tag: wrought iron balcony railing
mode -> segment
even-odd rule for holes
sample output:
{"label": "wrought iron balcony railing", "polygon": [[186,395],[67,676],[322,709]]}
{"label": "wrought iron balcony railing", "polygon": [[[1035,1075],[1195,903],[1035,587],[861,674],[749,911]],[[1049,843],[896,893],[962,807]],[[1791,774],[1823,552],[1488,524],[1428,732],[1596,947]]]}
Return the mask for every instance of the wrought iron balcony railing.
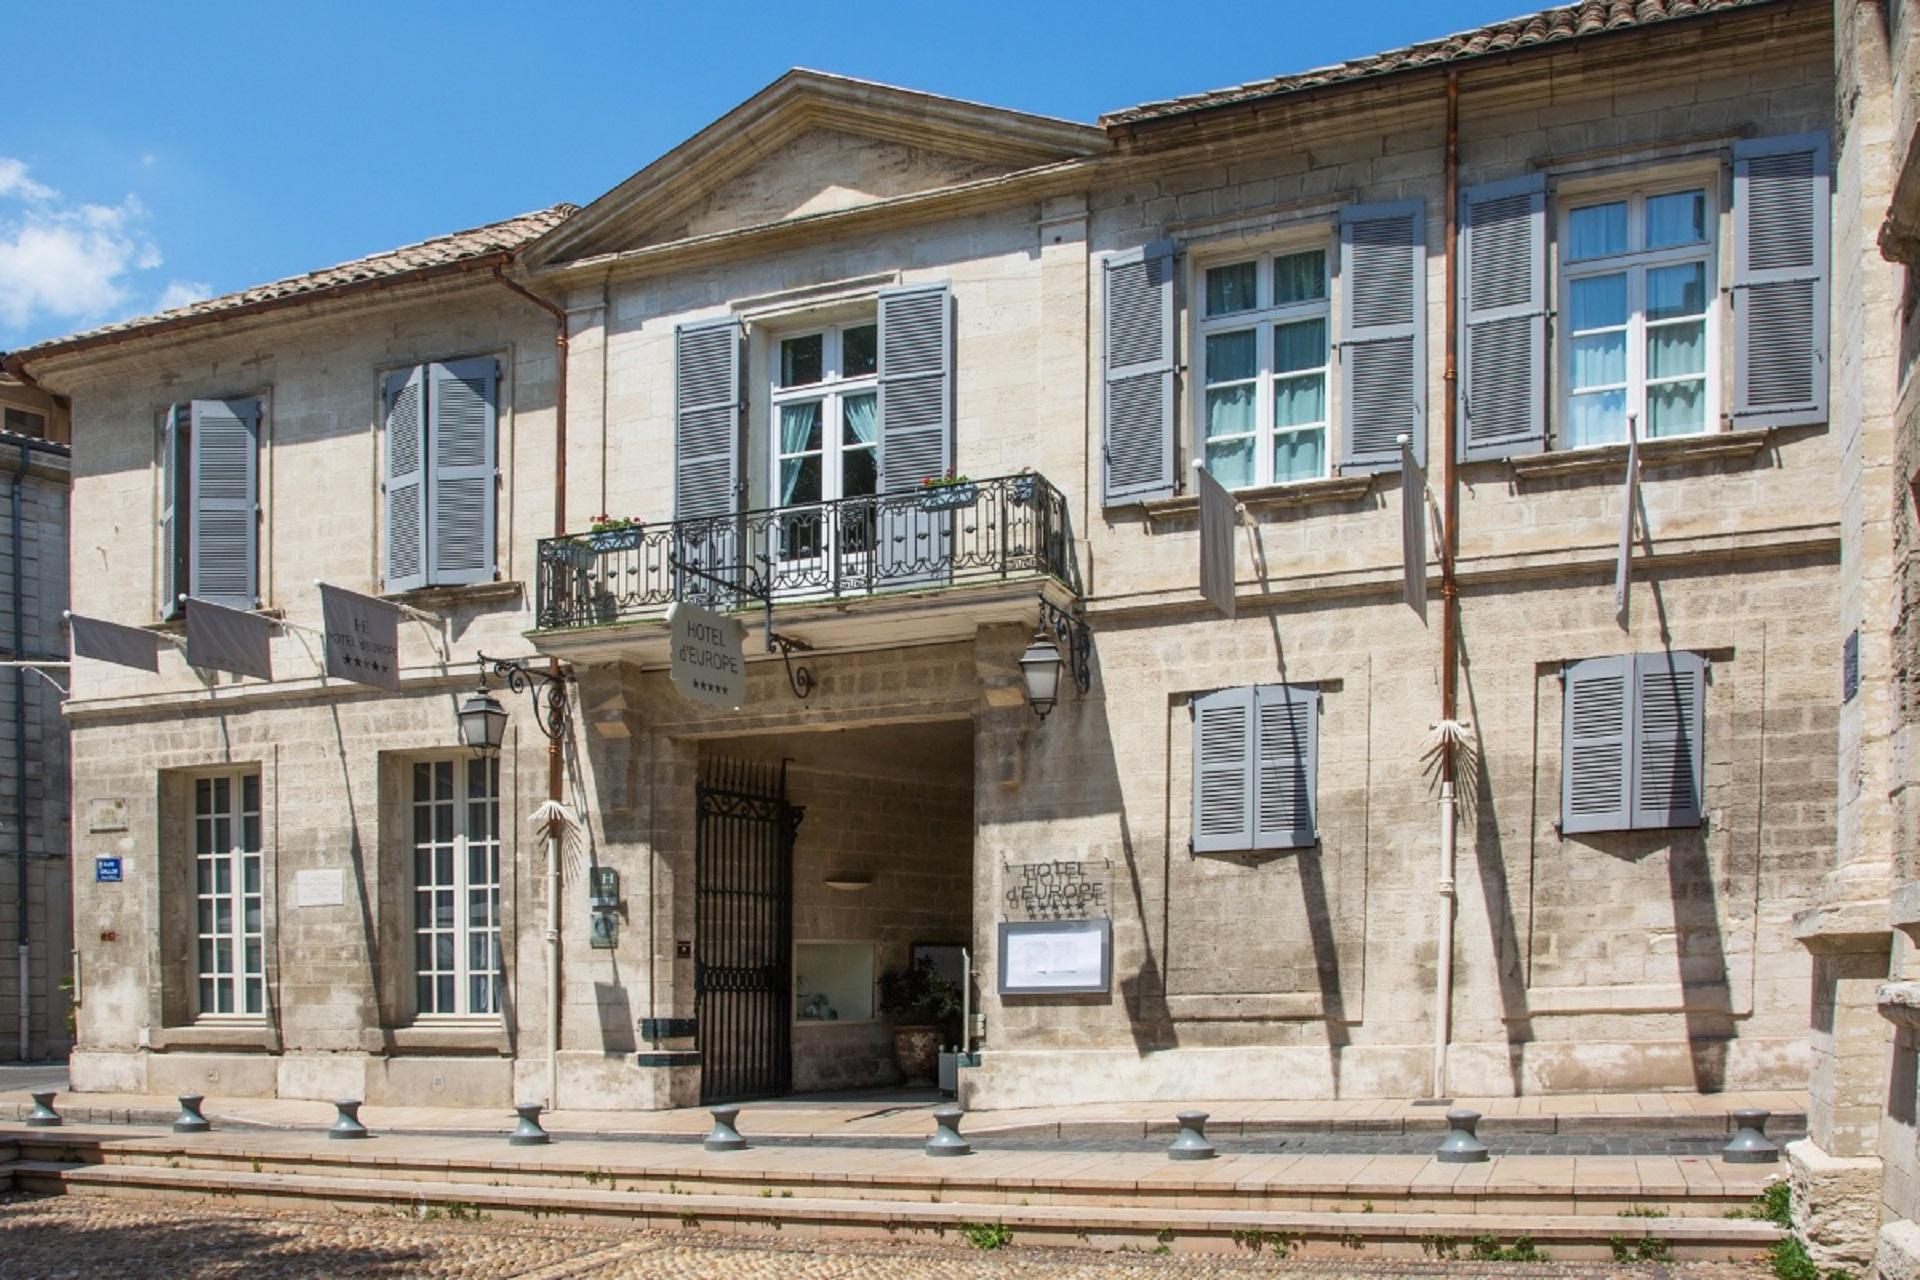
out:
{"label": "wrought iron balcony railing", "polygon": [[1038,475],[1025,473],[816,503],[543,539],[537,550],[537,626],[542,629],[582,627],[653,616],[678,599],[727,609],[764,601],[799,603],[1033,575],[1049,575],[1078,590],[1066,505],[1060,492]]}

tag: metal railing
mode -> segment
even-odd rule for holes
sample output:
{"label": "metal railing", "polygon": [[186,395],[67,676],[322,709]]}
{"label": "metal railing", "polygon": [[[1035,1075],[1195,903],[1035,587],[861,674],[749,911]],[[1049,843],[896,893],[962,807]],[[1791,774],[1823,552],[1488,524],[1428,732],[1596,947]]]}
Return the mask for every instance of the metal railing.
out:
{"label": "metal railing", "polygon": [[1066,505],[1062,494],[1039,475],[1025,474],[955,482],[868,496],[543,539],[538,543],[537,625],[541,630],[599,625],[656,615],[679,599],[725,610],[770,598],[777,603],[846,598],[1032,575],[1049,575],[1078,591]]}

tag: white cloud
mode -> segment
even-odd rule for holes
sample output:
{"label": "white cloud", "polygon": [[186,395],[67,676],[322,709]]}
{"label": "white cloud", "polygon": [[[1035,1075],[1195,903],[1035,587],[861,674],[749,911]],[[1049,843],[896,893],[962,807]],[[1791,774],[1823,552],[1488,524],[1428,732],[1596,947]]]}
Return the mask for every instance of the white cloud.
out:
{"label": "white cloud", "polygon": [[[0,327],[16,331],[50,320],[72,325],[104,320],[127,311],[134,296],[133,273],[157,269],[164,261],[158,245],[145,229],[147,210],[131,193],[115,206],[72,201],[28,176],[24,162],[0,156]],[[166,296],[172,297],[176,288],[204,288],[178,281],[168,287]]]}
{"label": "white cloud", "polygon": [[154,311],[164,311],[188,305],[213,296],[213,289],[209,282],[174,280],[167,284],[154,305]]}
{"label": "white cloud", "polygon": [[54,190],[27,177],[27,167],[24,162],[8,157],[0,157],[0,198],[10,197],[24,200],[41,201],[53,199],[57,194]]}

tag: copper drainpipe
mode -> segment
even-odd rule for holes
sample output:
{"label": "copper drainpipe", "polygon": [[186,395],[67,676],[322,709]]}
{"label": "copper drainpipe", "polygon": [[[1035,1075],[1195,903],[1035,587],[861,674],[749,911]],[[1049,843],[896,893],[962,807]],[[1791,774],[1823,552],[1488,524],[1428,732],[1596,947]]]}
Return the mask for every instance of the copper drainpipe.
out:
{"label": "copper drainpipe", "polygon": [[[556,321],[555,342],[556,353],[554,513],[553,536],[560,537],[566,534],[567,437],[567,392],[569,341],[567,316],[563,308],[531,291],[503,274],[499,267],[495,267],[492,274],[499,283],[551,314]],[[549,742],[548,763],[548,797],[557,802],[563,800],[563,761],[561,743],[556,739]],[[557,658],[550,658],[549,673],[558,677],[560,666]]]}
{"label": "copper drainpipe", "polygon": [[[561,908],[559,854],[559,832],[556,824],[546,831],[547,926],[546,933],[547,986],[546,1039],[547,1109],[558,1110],[557,1061],[560,1038],[560,940]],[[564,309],[508,278],[496,266],[492,276],[502,284],[555,317],[556,374],[555,409],[554,537],[564,536],[566,529],[567,391],[569,342],[567,319]],[[548,799],[558,804],[564,801],[564,769],[563,746],[558,733],[548,738]],[[559,659],[549,657],[549,675],[558,681],[561,670]]]}
{"label": "copper drainpipe", "polygon": [[[1444,185],[1444,365],[1443,440],[1441,457],[1443,502],[1441,549],[1442,661],[1441,720],[1449,725],[1456,720],[1459,637],[1459,600],[1454,564],[1458,544],[1457,457],[1458,370],[1457,365],[1457,238],[1459,83],[1457,71],[1448,71],[1446,87],[1446,127]],[[1447,1088],[1447,1062],[1451,1028],[1452,969],[1455,914],[1455,847],[1457,831],[1456,760],[1450,735],[1441,752],[1440,868],[1438,880],[1435,1023],[1432,1083],[1433,1097],[1445,1096]]]}

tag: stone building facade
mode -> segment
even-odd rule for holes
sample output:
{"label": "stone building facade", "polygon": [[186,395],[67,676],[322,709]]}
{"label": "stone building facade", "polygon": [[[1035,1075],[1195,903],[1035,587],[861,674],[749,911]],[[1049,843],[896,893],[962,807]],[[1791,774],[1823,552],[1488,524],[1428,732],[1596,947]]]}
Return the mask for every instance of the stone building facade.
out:
{"label": "stone building facade", "polygon": [[1841,616],[1857,681],[1842,690],[1837,864],[1794,927],[1814,962],[1810,1136],[1791,1147],[1795,1227],[1819,1266],[1891,1278],[1920,1276],[1920,1164],[1916,1164],[1916,1064],[1920,1057],[1914,926],[1920,919],[1912,733],[1920,712],[1916,691],[1916,529],[1920,527],[1920,394],[1913,373],[1920,337],[1915,312],[1920,246],[1920,15],[1899,0],[1837,0],[1835,11],[1836,154],[1834,388],[1843,517]]}
{"label": "stone building facade", "polygon": [[43,389],[0,376],[0,472],[7,474],[6,508],[0,519],[0,646],[11,663],[46,661],[54,664],[37,670],[16,666],[0,670],[0,862],[0,955],[6,958],[7,979],[0,986],[0,1057],[29,1060],[60,1056],[72,1045],[67,988],[72,969],[67,728],[61,714],[61,691],[66,684],[64,622],[69,557],[68,518],[71,481],[66,404]]}
{"label": "stone building facade", "polygon": [[[248,432],[257,517],[240,601],[283,619],[271,682],[213,675],[164,653],[158,674],[83,662],[74,675],[75,814],[122,802],[125,830],[77,829],[79,854],[123,856],[124,883],[75,885],[87,978],[72,1076],[78,1088],[597,1107],[678,1105],[734,1093],[892,1082],[885,1021],[868,1016],[876,974],[964,948],[971,970],[961,1096],[976,1107],[1110,1099],[1792,1087],[1807,1076],[1812,960],[1793,933],[1834,863],[1844,488],[1826,378],[1835,19],[1811,0],[1579,5],[1337,68],[1068,123],[795,71],[602,197],[17,354],[15,363],[74,401],[78,614],[170,629],[170,452],[215,430]],[[559,795],[584,825],[558,847],[558,1000],[547,994],[548,851],[525,820],[549,791],[547,743],[517,694],[496,767],[453,746],[476,650],[572,674]],[[314,580],[394,597],[436,619],[402,624],[397,692],[321,678]],[[669,678],[673,603],[737,610],[748,660],[738,709],[683,698]],[[1200,598],[1196,460],[1237,494],[1231,617]],[[1403,601],[1403,486],[1424,481],[1435,510],[1425,615]],[[1037,627],[1065,653],[1059,705],[1036,716],[1022,682]],[[1640,471],[1625,609],[1614,600],[1632,417]],[[1456,841],[1449,846],[1431,737],[1451,704]]]}

